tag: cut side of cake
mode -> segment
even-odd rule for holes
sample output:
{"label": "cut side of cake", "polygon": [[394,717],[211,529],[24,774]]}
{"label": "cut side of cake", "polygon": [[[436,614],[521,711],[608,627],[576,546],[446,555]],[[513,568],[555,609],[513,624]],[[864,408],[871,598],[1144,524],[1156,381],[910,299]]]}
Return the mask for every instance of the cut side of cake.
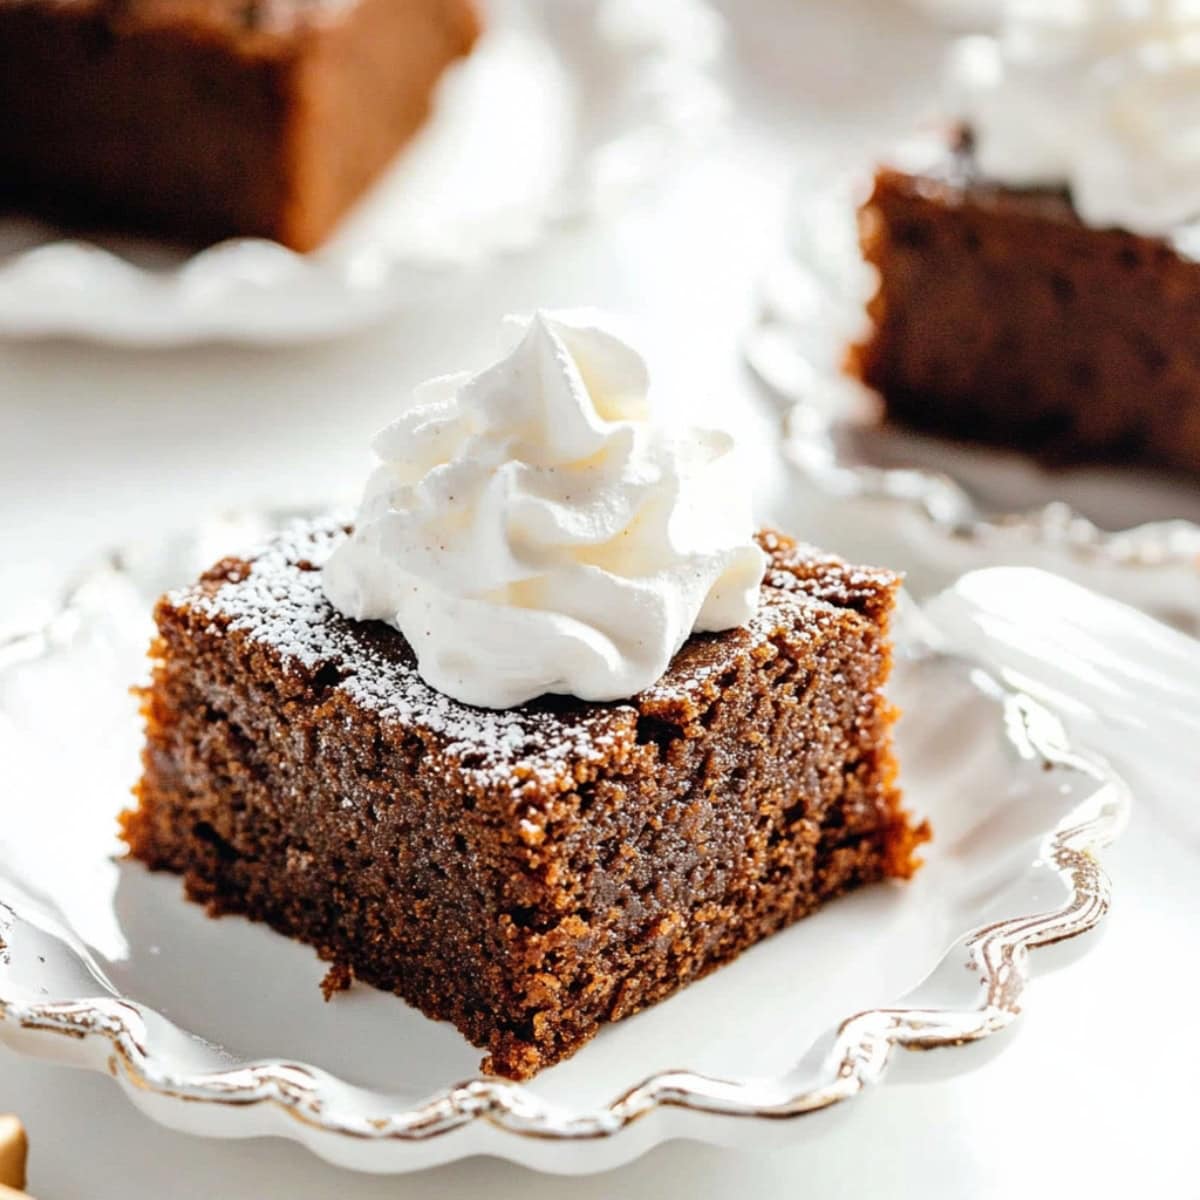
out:
{"label": "cut side of cake", "polygon": [[394,992],[433,1018],[449,1020],[487,1053],[484,1070],[522,1079],[574,1053],[605,1025],[655,1003],[851,887],[912,874],[926,827],[913,825],[901,805],[891,744],[894,713],[882,690],[892,659],[887,627],[899,579],[889,571],[855,567],[770,533],[759,535],[768,560],[758,611],[747,627],[691,636],[659,683],[627,701],[595,703],[550,696],[506,711],[469,708],[424,684],[403,635],[382,622],[347,620],[331,607],[321,587],[321,566],[348,532],[334,522],[294,527],[253,556],[222,560],[195,584],[159,601],[151,683],[143,694],[147,737],[136,807],[122,819],[131,854],[151,867],[182,873],[188,895],[215,913],[242,913],[312,945],[331,965],[331,988],[354,977]]}
{"label": "cut side of cake", "polygon": [[1200,473],[1200,355],[1193,336],[1200,316],[1200,265],[1169,240],[1084,224],[1063,191],[1012,189],[981,178],[965,138],[921,170],[882,168],[859,218],[865,259],[878,271],[878,289],[869,304],[871,334],[850,353],[849,370],[881,395],[889,418],[924,432],[1012,448],[1056,462],[1092,461],[1146,464]]}
{"label": "cut side of cake", "polygon": [[234,236],[266,236],[302,252],[316,247],[425,120],[438,79],[449,64],[469,51],[480,30],[473,0],[0,0],[0,203],[79,224],[142,231],[200,244]]}

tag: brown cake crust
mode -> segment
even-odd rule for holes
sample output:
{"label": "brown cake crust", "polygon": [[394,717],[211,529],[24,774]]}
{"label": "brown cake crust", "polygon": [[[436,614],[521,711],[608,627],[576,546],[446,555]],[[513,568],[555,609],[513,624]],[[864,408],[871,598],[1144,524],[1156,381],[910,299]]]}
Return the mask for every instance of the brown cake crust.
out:
{"label": "brown cake crust", "polygon": [[1200,472],[1200,358],[1194,337],[1200,315],[1200,264],[1186,259],[1166,240],[1084,225],[1063,192],[1007,189],[979,177],[966,139],[921,171],[881,168],[859,217],[863,252],[879,274],[879,288],[869,304],[871,336],[850,352],[849,370],[882,395],[888,416],[922,431],[1019,449],[1056,461],[1139,462]]}
{"label": "brown cake crust", "polygon": [[0,0],[0,203],[82,224],[146,231],[202,243],[239,235],[269,237],[302,252],[316,247],[425,119],[435,84],[448,64],[469,51],[480,30],[474,0]]}
{"label": "brown cake crust", "polygon": [[181,872],[189,895],[218,912],[242,912],[312,944],[333,966],[331,989],[355,976],[400,995],[432,1017],[447,1019],[488,1052],[484,1069],[521,1079],[569,1055],[609,1022],[651,1005],[851,886],[912,873],[925,827],[914,828],[901,808],[889,735],[894,713],[880,690],[891,664],[887,625],[898,580],[891,572],[854,568],[769,533],[762,540],[771,557],[758,614],[749,627],[690,639],[659,683],[628,702],[598,705],[555,696],[500,713],[470,708],[431,690],[417,677],[408,645],[389,625],[345,620],[324,600],[318,568],[345,530],[329,525],[296,529],[251,559],[226,559],[192,587],[159,602],[152,683],[145,693],[147,739],[137,807],[123,817],[131,853],[151,866]]}

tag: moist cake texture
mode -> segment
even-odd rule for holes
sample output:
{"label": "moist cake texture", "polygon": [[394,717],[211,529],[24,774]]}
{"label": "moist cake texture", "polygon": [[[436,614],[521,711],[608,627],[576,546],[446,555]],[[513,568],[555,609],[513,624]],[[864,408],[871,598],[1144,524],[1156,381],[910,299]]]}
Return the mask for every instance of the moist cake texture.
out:
{"label": "moist cake texture", "polygon": [[878,270],[879,287],[868,306],[873,331],[850,355],[849,370],[882,395],[889,417],[919,430],[1019,449],[1056,461],[1139,462],[1200,473],[1200,353],[1194,336],[1200,316],[1200,263],[1186,257],[1169,240],[1084,225],[1063,191],[1013,190],[979,177],[966,139],[936,163],[915,172],[886,166],[877,173],[872,194],[860,213],[864,257]]}
{"label": "moist cake texture", "polygon": [[84,224],[148,231],[199,243],[243,234],[273,238],[301,252],[317,246],[427,116],[434,85],[447,65],[470,50],[479,30],[474,0],[0,0],[0,203]]}
{"label": "moist cake texture", "polygon": [[691,637],[658,684],[625,702],[599,704],[552,696],[509,710],[472,709],[423,684],[405,639],[386,623],[345,619],[324,599],[319,568],[347,531],[333,522],[295,527],[249,558],[228,558],[157,606],[152,680],[143,697],[147,736],[137,807],[123,817],[124,836],[138,860],[183,874],[187,894],[216,912],[241,912],[313,945],[331,965],[330,989],[357,978],[397,993],[431,1017],[449,1020],[486,1053],[485,1070],[520,1079],[573,1053],[603,1026],[654,1003],[849,888],[888,877],[910,877],[926,827],[913,827],[900,804],[890,737],[894,713],[881,690],[891,664],[887,625],[899,579],[887,571],[854,567],[773,534],[759,535],[769,559],[758,612],[749,627]]}

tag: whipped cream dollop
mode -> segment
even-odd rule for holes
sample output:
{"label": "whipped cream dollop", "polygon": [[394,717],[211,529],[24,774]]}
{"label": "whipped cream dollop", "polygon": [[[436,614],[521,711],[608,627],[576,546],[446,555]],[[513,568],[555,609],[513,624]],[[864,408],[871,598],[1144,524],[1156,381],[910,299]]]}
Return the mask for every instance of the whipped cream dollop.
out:
{"label": "whipped cream dollop", "polygon": [[1067,187],[1080,218],[1094,227],[1118,226],[1143,235],[1163,235],[1200,215],[1200,4],[1193,0],[1007,0],[996,36],[964,38],[951,57],[949,105],[972,131],[976,156],[983,174],[1009,185]]}
{"label": "whipped cream dollop", "polygon": [[377,435],[372,445],[380,463],[369,480],[353,532],[324,566],[324,590],[335,607],[350,618],[384,620],[401,631],[416,653],[419,673],[431,686],[470,705],[506,708],[550,692],[598,701],[626,698],[656,682],[690,633],[744,625],[755,612],[766,559],[754,541],[750,497],[728,434],[702,429],[669,430],[650,421],[648,371],[640,354],[598,325],[538,312],[509,356],[480,372],[439,378],[418,388],[414,408]]}

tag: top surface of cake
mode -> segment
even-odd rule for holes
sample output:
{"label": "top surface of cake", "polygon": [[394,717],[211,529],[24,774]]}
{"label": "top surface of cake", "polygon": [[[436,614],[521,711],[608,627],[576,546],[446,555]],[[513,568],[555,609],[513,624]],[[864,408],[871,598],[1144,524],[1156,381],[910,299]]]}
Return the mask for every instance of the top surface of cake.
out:
{"label": "top surface of cake", "polygon": [[1007,213],[1075,225],[1082,223],[1065,188],[1056,185],[1014,187],[989,178],[982,172],[974,150],[970,133],[965,127],[953,127],[941,136],[923,138],[910,144],[894,161],[881,167],[880,176],[893,186],[909,190],[912,194],[950,206],[965,203],[1000,214]]}
{"label": "top surface of cake", "polygon": [[170,594],[163,603],[199,617],[215,632],[240,634],[270,650],[284,669],[319,675],[386,722],[432,732],[461,770],[484,783],[527,779],[548,790],[571,788],[588,768],[615,756],[635,741],[639,716],[685,725],[698,720],[718,693],[721,676],[747,647],[765,646],[780,629],[820,636],[838,623],[862,616],[883,622],[898,583],[897,575],[882,569],[855,567],[770,532],[760,537],[769,558],[759,608],[748,627],[692,636],[656,685],[621,703],[586,703],[567,697],[548,697],[514,708],[494,711],[465,705],[431,688],[417,673],[414,656],[402,634],[383,622],[347,620],[332,607],[321,585],[321,568],[348,533],[338,520],[296,525],[247,558],[227,558],[212,568],[193,586]]}

